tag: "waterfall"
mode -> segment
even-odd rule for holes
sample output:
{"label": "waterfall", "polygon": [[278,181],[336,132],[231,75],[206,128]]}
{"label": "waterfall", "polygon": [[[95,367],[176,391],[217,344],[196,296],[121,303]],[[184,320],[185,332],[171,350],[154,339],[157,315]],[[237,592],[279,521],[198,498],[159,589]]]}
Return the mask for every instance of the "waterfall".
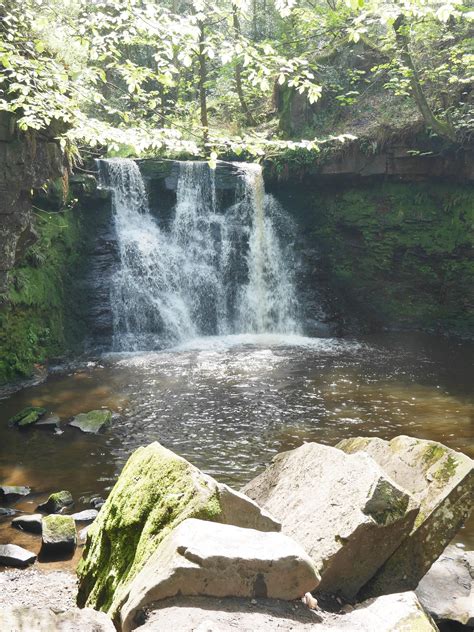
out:
{"label": "waterfall", "polygon": [[298,308],[294,286],[294,261],[289,246],[283,247],[278,232],[285,222],[284,214],[275,199],[265,194],[261,168],[255,164],[237,163],[233,165],[238,177],[235,203],[224,209],[218,207],[214,171],[204,162],[180,162],[176,203],[169,226],[162,227],[151,213],[144,182],[137,163],[128,159],[99,160],[100,185],[112,191],[113,213],[120,261],[111,283],[111,302],[113,317],[113,349],[120,351],[153,350],[172,345],[198,336],[243,333],[299,333],[297,318]]}

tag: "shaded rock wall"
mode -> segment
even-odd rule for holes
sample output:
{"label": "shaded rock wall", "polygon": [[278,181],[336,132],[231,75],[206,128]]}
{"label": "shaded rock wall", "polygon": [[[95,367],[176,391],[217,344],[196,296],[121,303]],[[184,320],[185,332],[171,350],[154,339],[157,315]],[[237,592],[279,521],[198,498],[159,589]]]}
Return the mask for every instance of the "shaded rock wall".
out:
{"label": "shaded rock wall", "polygon": [[7,113],[0,113],[0,293],[6,292],[8,283],[8,274],[28,245],[35,242],[36,236],[31,220],[32,205],[31,198],[31,189],[40,189],[48,179],[66,177],[61,150],[59,144],[52,135],[35,133],[19,135],[15,130],[13,118]]}

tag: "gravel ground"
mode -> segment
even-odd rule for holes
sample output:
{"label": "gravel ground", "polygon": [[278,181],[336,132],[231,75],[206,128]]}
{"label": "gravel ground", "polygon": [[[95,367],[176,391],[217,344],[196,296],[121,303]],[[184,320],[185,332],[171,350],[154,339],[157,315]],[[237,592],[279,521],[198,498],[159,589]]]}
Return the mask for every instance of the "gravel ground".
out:
{"label": "gravel ground", "polygon": [[74,573],[66,571],[39,571],[34,569],[18,570],[14,569],[0,573],[0,607],[9,607],[32,606],[39,608],[49,608],[56,612],[62,612],[75,607],[75,598],[77,590],[77,580]]}

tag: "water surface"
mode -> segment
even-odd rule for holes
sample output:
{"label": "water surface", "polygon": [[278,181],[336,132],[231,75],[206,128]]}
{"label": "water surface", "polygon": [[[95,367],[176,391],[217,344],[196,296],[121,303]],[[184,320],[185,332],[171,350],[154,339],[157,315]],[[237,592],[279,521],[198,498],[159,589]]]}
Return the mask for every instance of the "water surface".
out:
{"label": "water surface", "polygon": [[[310,338],[272,335],[243,335],[202,338],[163,352],[108,355],[84,368],[65,374],[53,375],[43,384],[22,390],[0,402],[0,480],[6,484],[29,484],[35,494],[16,506],[29,512],[52,491],[65,488],[74,494],[77,510],[87,506],[91,495],[108,493],[129,454],[137,447],[157,440],[220,480],[238,488],[261,470],[277,452],[297,447],[307,440],[333,445],[345,437],[361,435],[379,436],[387,439],[399,434],[437,440],[474,458],[473,344],[422,335],[386,334],[354,340]],[[23,431],[7,427],[7,419],[26,405],[42,405],[62,419],[61,432],[45,426]],[[66,425],[73,415],[106,406],[115,412],[112,426],[102,434],[92,437]],[[32,545],[34,537],[13,532],[6,520],[0,526],[0,542],[15,541]],[[474,546],[474,525],[472,521],[460,533],[456,540]]]}

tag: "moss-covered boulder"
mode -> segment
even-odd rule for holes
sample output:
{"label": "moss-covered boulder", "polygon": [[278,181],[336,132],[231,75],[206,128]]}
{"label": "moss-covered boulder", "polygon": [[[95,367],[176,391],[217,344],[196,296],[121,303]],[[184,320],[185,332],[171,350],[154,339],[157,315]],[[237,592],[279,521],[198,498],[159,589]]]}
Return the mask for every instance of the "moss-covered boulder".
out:
{"label": "moss-covered boulder", "polygon": [[110,424],[112,419],[112,414],[110,410],[103,409],[99,409],[76,415],[70,425],[79,428],[82,432],[96,434],[102,429]]}
{"label": "moss-covered boulder", "polygon": [[375,596],[403,590],[413,590],[434,562],[441,554],[469,515],[474,503],[474,460],[437,442],[402,436],[398,436],[389,442],[378,438],[358,437],[341,441],[336,447],[348,453],[364,452],[370,455],[392,479],[409,492],[420,503],[420,511],[410,533],[362,591],[363,596]]}
{"label": "moss-covered boulder", "polygon": [[12,426],[22,427],[26,427],[34,424],[40,420],[44,415],[47,412],[45,408],[41,407],[26,407],[14,416],[9,419],[8,424]]}
{"label": "moss-covered boulder", "polygon": [[72,505],[74,501],[72,495],[69,491],[64,490],[51,494],[46,502],[38,505],[37,510],[46,513],[55,513],[59,511],[64,508]]}
{"label": "moss-covered boulder", "polygon": [[42,542],[41,555],[45,556],[62,554],[69,555],[74,552],[77,542],[77,534],[74,520],[71,516],[63,515],[53,514],[44,517],[42,521]]}
{"label": "moss-covered boulder", "polygon": [[175,527],[187,518],[197,518],[265,531],[279,531],[280,524],[261,511],[258,505],[243,495],[216,481],[203,473],[187,461],[155,442],[146,447],[141,447],[132,454],[97,518],[89,529],[84,554],[78,567],[79,583],[78,603],[81,607],[87,605],[107,612],[115,617],[123,599],[126,588],[151,556],[165,536]]}

